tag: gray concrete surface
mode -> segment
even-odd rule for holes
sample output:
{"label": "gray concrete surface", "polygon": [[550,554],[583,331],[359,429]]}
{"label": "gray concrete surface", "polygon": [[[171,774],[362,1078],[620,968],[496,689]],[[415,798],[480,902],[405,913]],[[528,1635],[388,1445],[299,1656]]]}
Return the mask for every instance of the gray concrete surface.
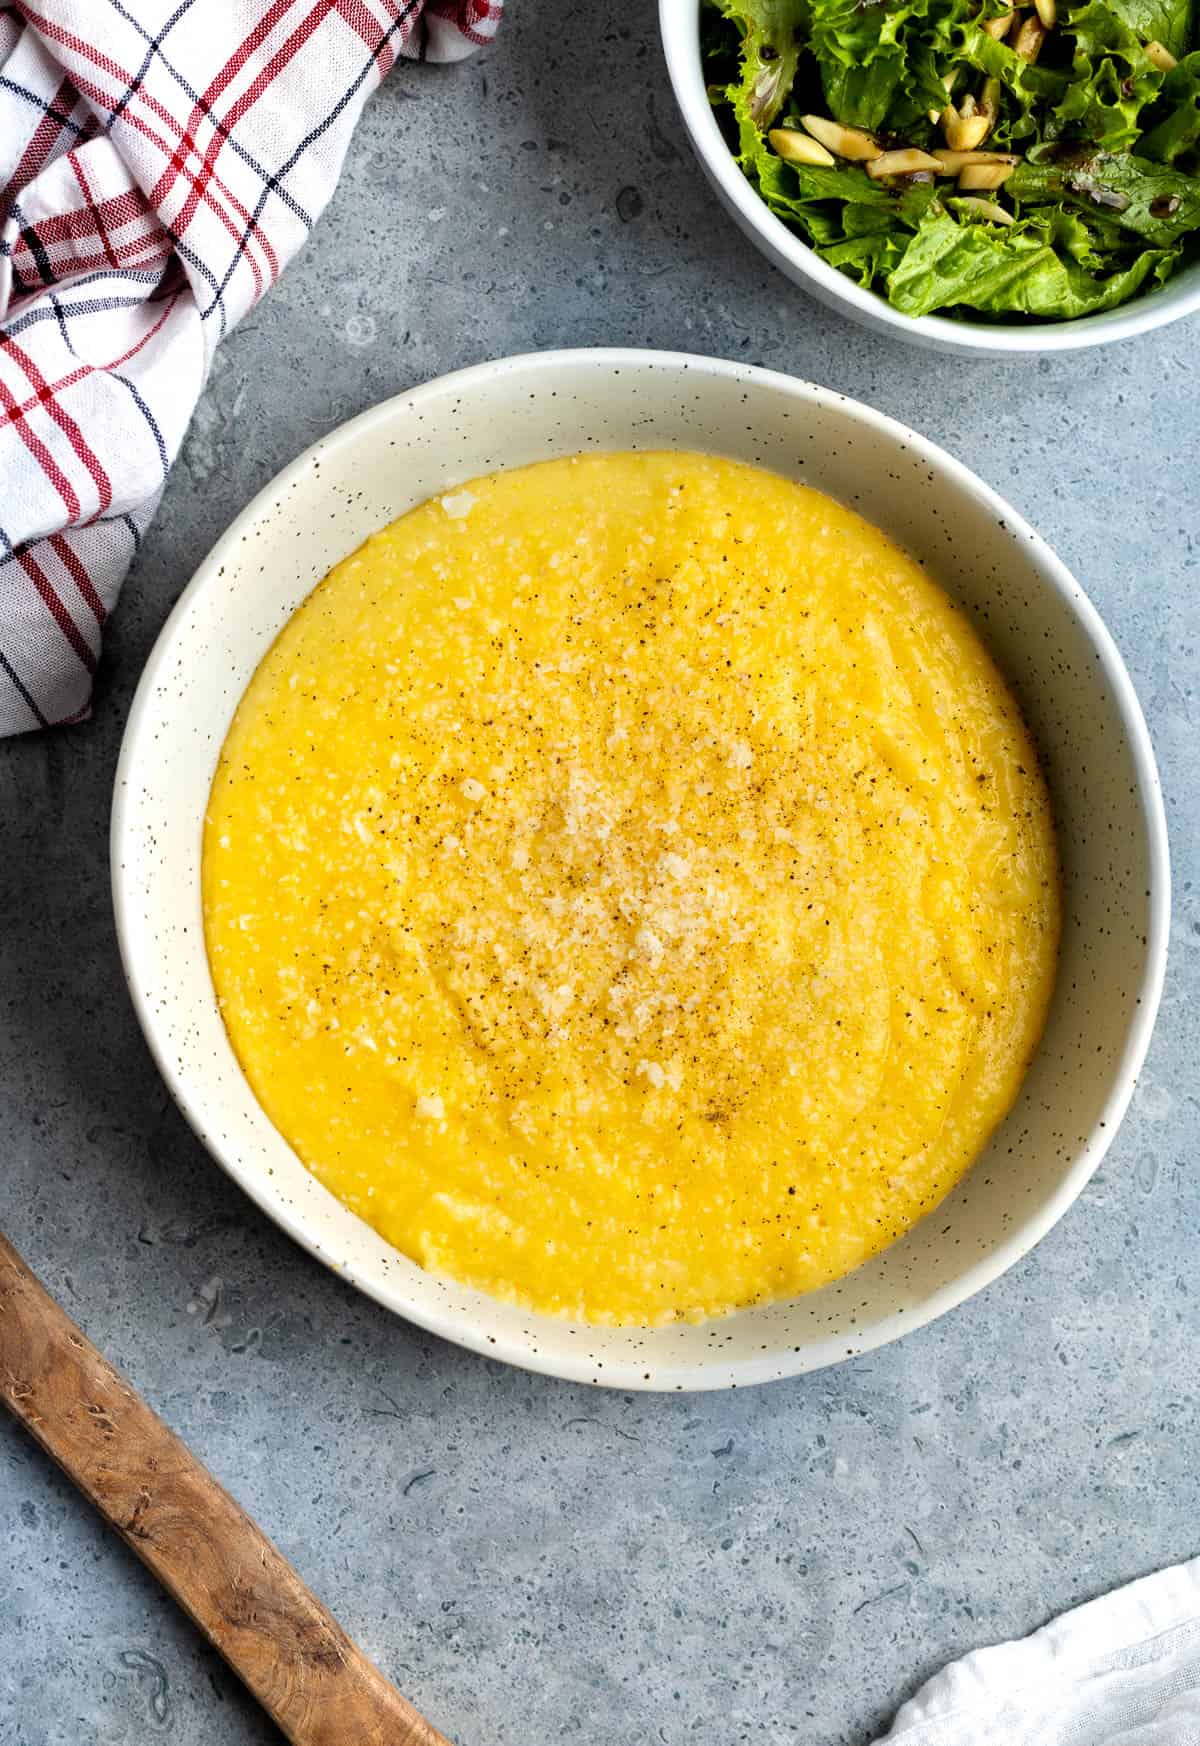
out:
{"label": "gray concrete surface", "polygon": [[[264,1525],[385,1668],[460,1746],[865,1744],[922,1676],[969,1647],[1029,1631],[1063,1607],[1200,1549],[1197,1398],[1200,905],[1197,506],[1196,320],[1109,352],[1038,364],[946,362],[866,335],[817,309],[758,259],[713,205],[686,148],[663,75],[649,0],[564,9],[551,0],[516,0],[495,53],[456,72],[401,67],[366,112],[335,201],[306,254],[225,347],[108,642],[95,720],[83,727],[0,747],[0,1221],[82,1322]],[[1127,656],[1154,731],[1171,812],[1177,913],[1166,999],[1143,1087],[1105,1167],[1076,1208],[1026,1262],[953,1316],[868,1359],[763,1391],[699,1398],[620,1397],[528,1377],[424,1337],[335,1282],[258,1215],[185,1130],[148,1059],[121,984],[109,907],[105,844],[111,773],[132,688],[155,633],[193,566],[246,498],[314,437],[381,397],[455,366],[501,353],[591,341],[679,347],[761,361],[833,385],[910,421],[964,457],[1032,517],[1084,580]],[[5,1746],[254,1746],[274,1737],[214,1656],[22,1435],[0,1422],[0,1741]]]}

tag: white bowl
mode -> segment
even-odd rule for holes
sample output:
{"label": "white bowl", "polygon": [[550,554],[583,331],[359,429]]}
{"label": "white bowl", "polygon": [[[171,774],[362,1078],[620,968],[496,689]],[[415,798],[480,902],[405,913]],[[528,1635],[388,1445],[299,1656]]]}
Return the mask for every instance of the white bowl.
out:
{"label": "white bowl", "polygon": [[668,72],[690,139],[701,165],[725,207],[754,244],[787,275],[825,305],[872,328],[929,348],[965,355],[1001,357],[1019,354],[1071,351],[1147,332],[1200,309],[1200,262],[1177,272],[1166,284],[1114,310],[1070,321],[1020,324],[960,321],[933,315],[914,318],[894,309],[883,297],[860,286],[823,260],[769,210],[731,156],[708,100],[700,50],[699,19],[701,0],[659,0],[661,32]]}
{"label": "white bowl", "polygon": [[[330,1266],[410,1321],[486,1354],[565,1377],[627,1388],[707,1388],[760,1382],[821,1366],[885,1342],[964,1300],[1021,1257],[1073,1201],[1102,1157],[1130,1097],[1159,1001],[1168,924],[1169,876],[1163,810],[1148,733],[1120,656],[1084,593],[1037,533],[958,461],[898,424],[837,394],[748,366],[674,354],[602,350],[535,354],[467,369],[384,403],[335,431],[285,470],[236,520],[185,589],[150,658],[131,710],[117,775],[112,840],[115,910],[125,970],[143,1029],[169,1087],[206,1146],[266,1212]],[[480,473],[590,449],[687,447],[761,464],[821,488],[859,509],[921,559],[975,618],[1018,693],[1048,765],[1065,861],[1066,911],[1061,977],[1044,1041],[1012,1113],[962,1184],[932,1216],[840,1285],[702,1326],[604,1330],[539,1317],[422,1271],[341,1205],[307,1171],[258,1106],[229,1045],[214,997],[203,940],[200,875],[202,819],[219,750],[240,694],[281,626],[326,571],[374,530],[425,499]]]}

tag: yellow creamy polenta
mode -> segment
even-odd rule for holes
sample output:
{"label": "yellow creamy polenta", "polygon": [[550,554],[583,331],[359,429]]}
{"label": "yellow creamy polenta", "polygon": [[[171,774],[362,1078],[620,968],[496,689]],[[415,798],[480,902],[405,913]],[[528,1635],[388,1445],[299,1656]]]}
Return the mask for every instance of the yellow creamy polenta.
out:
{"label": "yellow creamy polenta", "polygon": [[204,848],[205,918],[213,975],[233,1045],[265,1110],[319,1179],[400,1249],[432,1269],[542,1310],[616,1324],[710,1316],[833,1281],[902,1233],[956,1183],[1014,1099],[1053,989],[1059,922],[1058,878],[1048,796],[1014,702],[972,628],[916,564],[852,511],[769,473],[696,454],[584,456],[488,477],[411,512],[340,564],[290,621],[254,677],[230,730],[211,794]]}

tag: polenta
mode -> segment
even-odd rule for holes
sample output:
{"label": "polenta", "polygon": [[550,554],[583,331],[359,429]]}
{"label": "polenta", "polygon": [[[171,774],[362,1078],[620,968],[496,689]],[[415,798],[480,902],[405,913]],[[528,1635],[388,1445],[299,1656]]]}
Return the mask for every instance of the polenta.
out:
{"label": "polenta", "polygon": [[338,565],[289,622],[254,676],[229,731],[211,792],[204,847],[205,925],[214,981],[233,1046],[265,1111],[316,1176],[399,1249],[428,1268],[541,1311],[616,1325],[699,1319],[832,1282],[903,1233],[955,1185],[1013,1101],[1040,1034],[1055,978],[1060,889],[1048,793],[1014,701],[969,622],[915,562],[848,508],[766,471],[690,453],[593,454],[491,475],[413,510]]}

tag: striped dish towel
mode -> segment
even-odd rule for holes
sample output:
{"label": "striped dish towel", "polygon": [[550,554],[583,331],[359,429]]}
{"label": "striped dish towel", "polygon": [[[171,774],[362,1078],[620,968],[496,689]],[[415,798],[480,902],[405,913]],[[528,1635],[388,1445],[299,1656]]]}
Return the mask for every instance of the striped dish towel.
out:
{"label": "striped dish towel", "polygon": [[221,339],[269,288],[302,244],[333,191],[353,125],[367,97],[397,58],[459,60],[493,37],[504,0],[17,0],[0,4],[0,736],[86,717],[103,625],[158,500]]}

